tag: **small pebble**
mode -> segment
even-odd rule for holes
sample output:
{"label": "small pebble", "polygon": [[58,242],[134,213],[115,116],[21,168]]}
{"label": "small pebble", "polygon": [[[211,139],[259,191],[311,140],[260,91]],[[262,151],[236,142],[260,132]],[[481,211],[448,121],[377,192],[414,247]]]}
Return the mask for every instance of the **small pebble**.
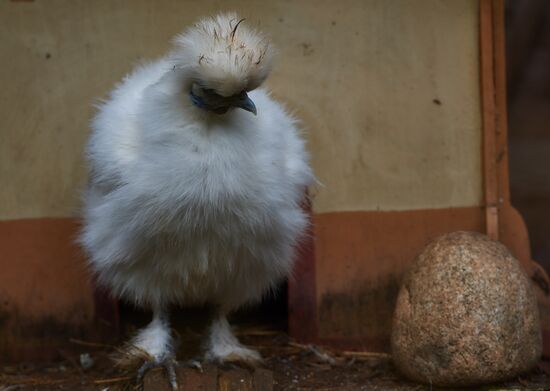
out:
{"label": "small pebble", "polygon": [[90,355],[89,353],[84,353],[80,355],[80,363],[82,367],[82,368],[86,370],[91,368],[94,364],[94,360]]}

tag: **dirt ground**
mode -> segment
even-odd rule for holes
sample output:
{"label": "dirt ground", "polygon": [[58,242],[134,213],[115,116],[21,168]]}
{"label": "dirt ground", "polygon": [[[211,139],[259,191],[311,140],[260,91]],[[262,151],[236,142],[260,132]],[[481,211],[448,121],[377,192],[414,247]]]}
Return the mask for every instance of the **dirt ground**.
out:
{"label": "dirt ground", "polygon": [[[393,366],[389,355],[380,353],[350,352],[325,349],[320,347],[295,343],[280,331],[260,330],[242,330],[239,335],[243,342],[258,349],[265,359],[264,368],[252,369],[206,366],[201,373],[196,369],[184,368],[178,369],[178,380],[181,390],[228,391],[237,390],[288,391],[424,390],[433,389],[428,385],[421,385],[409,382],[401,377]],[[87,341],[71,340],[81,353],[67,353],[60,351],[64,359],[54,363],[22,363],[16,366],[3,366],[0,370],[0,391],[56,391],[60,390],[83,391],[127,391],[131,390],[156,391],[170,390],[162,370],[153,370],[146,376],[142,385],[136,385],[133,376],[119,372],[112,366],[109,357],[112,347]],[[550,362],[543,361],[532,373],[504,384],[482,387],[486,390],[550,390]]]}

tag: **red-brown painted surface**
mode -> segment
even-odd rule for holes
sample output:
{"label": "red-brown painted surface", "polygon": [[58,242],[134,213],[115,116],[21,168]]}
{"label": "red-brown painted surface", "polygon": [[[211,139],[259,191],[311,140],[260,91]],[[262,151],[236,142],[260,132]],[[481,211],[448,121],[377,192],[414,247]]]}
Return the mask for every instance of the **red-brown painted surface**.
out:
{"label": "red-brown painted surface", "polygon": [[[316,268],[313,225],[310,225],[301,242],[297,252],[293,273],[289,279],[288,284],[288,309],[289,317],[288,321],[289,333],[294,337],[304,342],[311,342],[317,337],[317,322],[316,275]],[[311,216],[311,200],[308,196],[304,204],[304,208]]]}
{"label": "red-brown painted surface", "polygon": [[23,359],[39,359],[52,358],[58,355],[57,348],[69,346],[70,337],[78,338],[89,335],[94,314],[94,306],[93,293],[84,264],[84,259],[74,240],[78,227],[74,219],[67,218],[47,219],[30,219],[0,222],[0,359],[9,361]]}
{"label": "red-brown painted surface", "polygon": [[389,341],[394,306],[402,276],[409,264],[430,240],[442,234],[457,230],[484,231],[484,215],[482,207],[428,210],[381,212],[377,211],[328,213],[315,216],[315,238],[318,340],[351,349],[387,350]]}
{"label": "red-brown painted surface", "polygon": [[[483,207],[408,211],[376,212],[342,212],[314,215],[314,247],[305,247],[304,256],[299,260],[290,294],[290,332],[293,337],[306,341],[315,341],[349,349],[386,351],[388,347],[394,306],[402,277],[409,264],[430,240],[445,233],[460,230],[485,232],[485,212]],[[500,210],[500,238],[520,261],[529,275],[533,274],[526,229],[520,215],[508,205]]]}

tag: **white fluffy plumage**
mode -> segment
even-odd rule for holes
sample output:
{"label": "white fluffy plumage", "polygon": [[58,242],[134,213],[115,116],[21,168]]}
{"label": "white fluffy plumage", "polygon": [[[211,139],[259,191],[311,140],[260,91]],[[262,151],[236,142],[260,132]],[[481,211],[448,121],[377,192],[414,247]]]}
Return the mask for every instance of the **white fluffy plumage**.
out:
{"label": "white fluffy plumage", "polygon": [[[306,187],[314,179],[308,164],[308,156],[295,119],[260,86],[270,72],[274,53],[267,39],[230,13],[203,20],[175,38],[175,49],[164,58],[138,67],[119,84],[101,106],[92,124],[92,132],[87,148],[90,176],[84,207],[84,225],[80,239],[89,256],[90,264],[100,283],[105,284],[117,296],[154,311],[154,321],[134,338],[132,345],[147,353],[157,363],[173,355],[165,313],[169,304],[194,305],[210,304],[219,309],[205,347],[205,358],[212,360],[255,360],[258,354],[241,346],[232,334],[225,317],[227,313],[246,303],[256,301],[290,272],[296,244],[308,221],[300,206]],[[257,114],[241,109],[246,92],[254,103]],[[199,96],[199,104],[190,98],[193,91]]]}

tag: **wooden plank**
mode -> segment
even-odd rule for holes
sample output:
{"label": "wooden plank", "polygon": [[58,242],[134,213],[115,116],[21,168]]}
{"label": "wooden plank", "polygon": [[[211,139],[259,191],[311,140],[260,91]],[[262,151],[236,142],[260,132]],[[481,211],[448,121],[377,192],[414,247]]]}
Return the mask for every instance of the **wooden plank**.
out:
{"label": "wooden plank", "polygon": [[314,217],[316,251],[317,317],[314,321],[318,323],[318,340],[345,348],[358,349],[384,350],[388,348],[393,311],[402,276],[409,264],[429,241],[439,235],[456,230],[469,230],[481,232],[485,230],[482,208],[454,208],[417,211],[373,212],[347,212],[323,214]]}
{"label": "wooden plank", "polygon": [[[222,370],[213,365],[206,365],[202,372],[198,370],[190,368],[177,368],[177,375],[178,386],[180,390],[199,391],[271,391],[273,388],[273,373],[267,369],[257,368],[253,370],[242,369]],[[144,379],[143,386],[144,391],[172,391],[163,369],[158,368],[147,373]]]}
{"label": "wooden plank", "polygon": [[[178,368],[176,372],[177,376],[178,386],[180,390],[207,391],[217,391],[217,384],[218,372],[217,367],[210,365],[204,367],[202,372],[191,368]],[[143,384],[143,391],[172,391],[165,373],[163,369],[155,369],[146,374]]]}
{"label": "wooden plank", "polygon": [[274,384],[274,379],[273,372],[269,370],[261,368],[257,368],[254,372],[253,379],[255,390],[260,391],[272,391]]}
{"label": "wooden plank", "polygon": [[[292,337],[304,342],[312,342],[316,337],[318,332],[317,323],[316,271],[316,266],[314,236],[314,230],[313,225],[310,225],[302,239],[295,256],[295,263],[292,274],[288,280],[288,324],[289,332]],[[304,208],[312,218],[312,213],[311,200],[308,196],[305,202]]]}
{"label": "wooden plank", "polygon": [[[195,369],[187,369],[183,371],[178,371],[178,380],[180,385],[180,389],[185,390],[210,391],[217,391],[217,384],[218,370],[216,366],[210,365],[206,365],[201,372]],[[183,376],[181,376],[182,372],[183,372]]]}
{"label": "wooden plank", "polygon": [[271,391],[273,388],[273,376],[270,371],[263,369],[256,369],[252,372],[244,369],[234,369],[236,370],[220,371],[218,378],[218,391]]}
{"label": "wooden plank", "polygon": [[74,219],[29,219],[16,221],[0,221],[0,360],[5,361],[50,359],[59,357],[58,348],[71,349],[70,338],[91,338],[94,313],[93,292],[89,282],[83,256],[74,240],[78,225]]}
{"label": "wooden plank", "polygon": [[494,59],[493,36],[493,13],[492,0],[481,0],[479,13],[480,23],[481,93],[482,102],[481,106],[482,110],[483,130],[483,170],[486,228],[486,232],[488,236],[496,240],[499,238],[498,205],[498,184],[496,160],[496,137],[495,118],[496,114],[495,101]]}
{"label": "wooden plank", "polygon": [[218,377],[218,391],[254,391],[254,384],[253,379],[248,370],[239,369],[241,370],[221,371]]}
{"label": "wooden plank", "polygon": [[[388,348],[394,306],[402,275],[415,257],[432,238],[445,233],[458,230],[485,231],[484,208],[457,208],[419,211],[385,212],[348,212],[324,214],[315,216],[317,309],[318,317],[315,321],[318,328],[317,341],[346,349],[384,351]],[[502,209],[502,224],[501,239],[519,260],[528,273],[532,270],[527,233],[520,215],[508,205]]]}

